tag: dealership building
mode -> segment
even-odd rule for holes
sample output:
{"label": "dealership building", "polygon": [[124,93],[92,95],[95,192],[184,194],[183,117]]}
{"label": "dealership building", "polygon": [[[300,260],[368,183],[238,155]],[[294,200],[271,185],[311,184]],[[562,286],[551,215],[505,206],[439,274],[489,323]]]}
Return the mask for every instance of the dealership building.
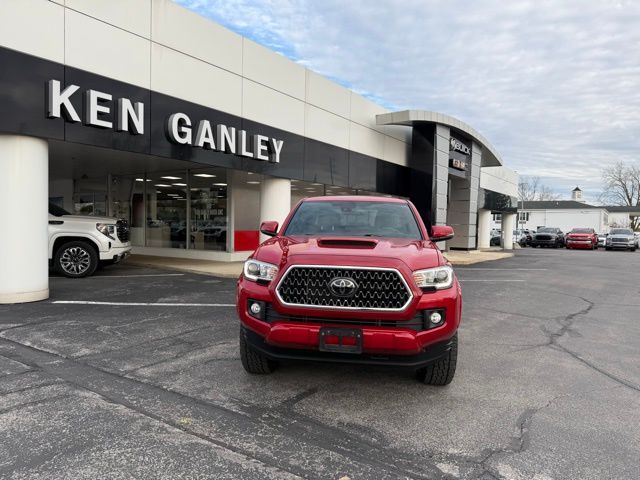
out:
{"label": "dealership building", "polygon": [[491,213],[502,213],[506,248],[512,244],[507,231],[515,227],[517,174],[505,167],[497,150],[476,129],[449,115],[423,110],[390,111],[308,69],[168,0],[26,0],[2,3],[0,17],[0,170],[4,183],[0,190],[5,232],[0,238],[0,303],[36,300],[48,297],[48,201],[76,214],[117,216],[129,222],[134,253],[227,261],[242,260],[260,243],[259,224],[266,219],[282,222],[291,207],[303,197],[322,195],[385,195],[411,199],[427,224],[450,224],[457,234],[445,248],[470,250],[489,246]]}

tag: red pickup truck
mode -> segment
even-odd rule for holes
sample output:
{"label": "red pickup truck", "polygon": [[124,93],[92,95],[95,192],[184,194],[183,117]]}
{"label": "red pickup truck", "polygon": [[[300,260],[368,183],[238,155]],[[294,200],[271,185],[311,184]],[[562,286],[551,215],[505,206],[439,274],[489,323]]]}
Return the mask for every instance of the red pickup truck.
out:
{"label": "red pickup truck", "polygon": [[458,342],[457,331],[461,320],[462,298],[460,285],[451,267],[434,242],[453,238],[453,228],[446,226],[434,226],[429,233],[415,207],[407,200],[380,197],[354,196],[306,198],[296,205],[278,232],[278,222],[262,222],[261,233],[272,237],[260,245],[247,261],[237,284],[237,311],[241,322],[240,339],[241,360],[246,371],[255,374],[271,373],[280,360],[303,359],[332,362],[402,366],[414,369],[419,380],[431,385],[446,385],[452,381],[456,369]]}
{"label": "red pickup truck", "polygon": [[567,249],[577,248],[594,250],[597,249],[598,243],[598,236],[593,228],[575,228],[566,235],[565,241]]}

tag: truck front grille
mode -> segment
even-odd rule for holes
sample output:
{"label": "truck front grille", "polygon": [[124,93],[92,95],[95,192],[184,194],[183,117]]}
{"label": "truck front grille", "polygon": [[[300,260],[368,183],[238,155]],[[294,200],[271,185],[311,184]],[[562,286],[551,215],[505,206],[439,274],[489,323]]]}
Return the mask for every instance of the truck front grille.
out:
{"label": "truck front grille", "polygon": [[123,220],[118,220],[116,224],[117,234],[118,238],[120,242],[125,243],[129,241],[130,237],[130,229],[127,221]]}
{"label": "truck front grille", "polygon": [[[296,266],[289,267],[275,290],[284,305],[339,309],[359,309],[397,311],[403,310],[409,303],[413,296],[408,286],[399,272],[394,269],[378,268],[348,267]],[[355,286],[349,289],[332,287],[332,282],[341,280],[351,281]]]}
{"label": "truck front grille", "polygon": [[[424,316],[424,310],[418,310],[412,318],[408,320],[377,320],[326,318],[307,316],[279,314],[270,304],[266,304],[265,313],[265,321],[269,323],[278,322],[286,322],[310,324],[326,326],[339,326],[368,327],[366,326],[397,328],[410,329],[416,331],[422,331],[429,329],[429,323]],[[443,315],[445,311],[441,311]]]}

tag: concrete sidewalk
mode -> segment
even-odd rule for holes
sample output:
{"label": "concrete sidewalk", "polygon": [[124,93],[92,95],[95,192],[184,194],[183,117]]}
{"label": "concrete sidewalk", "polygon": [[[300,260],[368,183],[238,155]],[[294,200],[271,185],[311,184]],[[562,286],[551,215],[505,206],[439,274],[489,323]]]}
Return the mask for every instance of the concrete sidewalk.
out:
{"label": "concrete sidewalk", "polygon": [[[127,264],[182,271],[199,274],[209,275],[227,278],[237,278],[240,274],[242,270],[243,262],[224,262],[216,261],[141,255],[132,255],[126,260]],[[497,250],[489,250],[487,251],[458,251],[444,252],[445,257],[454,265],[466,265],[512,257],[514,253]]]}

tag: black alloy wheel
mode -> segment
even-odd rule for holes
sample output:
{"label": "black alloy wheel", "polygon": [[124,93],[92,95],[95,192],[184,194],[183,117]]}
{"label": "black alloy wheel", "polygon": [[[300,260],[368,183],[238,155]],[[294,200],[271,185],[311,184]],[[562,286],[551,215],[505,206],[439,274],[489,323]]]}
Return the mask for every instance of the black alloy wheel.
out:
{"label": "black alloy wheel", "polygon": [[68,278],[82,278],[93,274],[97,268],[98,262],[98,255],[96,250],[90,243],[82,241],[71,241],[60,246],[57,250],[54,257],[54,265],[57,272]]}

